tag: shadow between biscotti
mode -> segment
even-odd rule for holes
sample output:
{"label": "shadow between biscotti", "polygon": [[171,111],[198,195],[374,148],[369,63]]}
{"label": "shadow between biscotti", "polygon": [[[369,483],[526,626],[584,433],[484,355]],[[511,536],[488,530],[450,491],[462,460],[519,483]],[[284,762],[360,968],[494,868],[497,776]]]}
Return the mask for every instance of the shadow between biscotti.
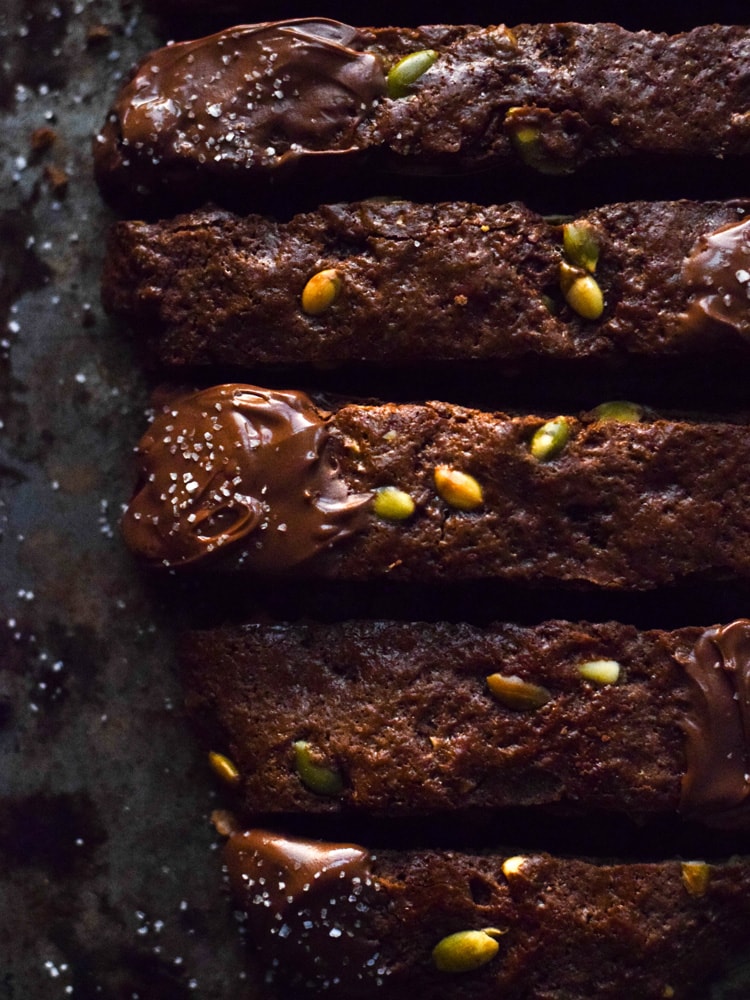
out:
{"label": "shadow between biscotti", "polygon": [[654,590],[637,592],[601,590],[572,585],[512,584],[489,579],[436,584],[421,584],[384,580],[360,581],[329,581],[316,579],[258,578],[244,574],[201,572],[193,575],[156,571],[143,580],[152,604],[177,624],[177,629],[206,628],[254,622],[277,623],[313,620],[329,623],[350,619],[412,621],[444,621],[465,622],[479,626],[502,621],[530,627],[552,619],[595,622],[618,621],[642,629],[674,629],[691,626],[707,627],[750,615],[750,582],[722,580],[696,580]]}
{"label": "shadow between biscotti", "polygon": [[549,853],[564,857],[586,858],[600,864],[617,861],[655,862],[673,858],[700,859],[716,862],[747,851],[747,833],[717,830],[695,823],[687,823],[674,816],[642,818],[601,811],[573,812],[571,808],[525,807],[506,810],[464,809],[451,813],[432,813],[425,815],[375,816],[348,810],[329,815],[232,813],[240,827],[273,830],[314,840],[361,843],[372,849],[443,849],[514,854]]}

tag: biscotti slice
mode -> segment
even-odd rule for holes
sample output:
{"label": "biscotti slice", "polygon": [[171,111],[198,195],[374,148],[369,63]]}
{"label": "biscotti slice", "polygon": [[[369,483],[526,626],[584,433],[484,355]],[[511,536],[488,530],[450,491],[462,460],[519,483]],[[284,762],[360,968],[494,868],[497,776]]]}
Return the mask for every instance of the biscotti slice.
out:
{"label": "biscotti slice", "polygon": [[750,621],[740,620],[723,627],[641,632],[619,623],[593,624],[552,621],[529,629],[507,624],[478,629],[465,624],[361,621],[322,625],[256,625],[189,632],[180,646],[189,708],[202,731],[220,775],[234,787],[245,815],[350,812],[405,816],[460,810],[559,805],[577,810],[625,812],[638,817],[673,814],[717,825],[750,828]]}
{"label": "biscotti slice", "polygon": [[713,864],[698,860],[599,864],[567,857],[439,850],[373,850],[354,844],[307,841],[257,829],[232,832],[224,853],[236,905],[247,913],[249,936],[268,971],[268,981],[286,988],[283,996],[316,995],[354,998],[418,996],[424,1000],[542,1000],[705,999],[729,967],[748,955],[747,928],[750,924],[750,863],[746,857]]}
{"label": "biscotti slice", "polygon": [[228,384],[184,395],[167,402],[140,443],[140,480],[122,522],[127,543],[145,562],[168,569],[189,566],[344,580],[391,579],[426,582],[492,578],[518,582],[565,582],[611,588],[645,589],[682,579],[750,576],[750,432],[746,425],[651,418],[631,403],[610,403],[579,417],[508,416],[444,403],[348,405],[327,412],[303,394]]}
{"label": "biscotti slice", "polygon": [[208,197],[239,195],[257,204],[272,180],[275,186],[294,175],[297,183],[336,169],[353,173],[369,158],[372,170],[445,174],[523,166],[548,174],[569,173],[591,160],[628,156],[745,157],[750,151],[750,105],[745,81],[750,68],[750,27],[706,25],[678,35],[628,31],[614,24],[552,24],[478,27],[473,25],[359,29],[329,19],[307,19],[239,26],[199,40],[171,45],[147,55],[121,90],[95,143],[96,174],[104,194],[130,213],[145,200],[175,199],[197,204]]}
{"label": "biscotti slice", "polygon": [[750,331],[750,256],[748,202],[642,202],[610,205],[557,225],[519,204],[485,207],[464,203],[430,204],[375,200],[323,207],[284,222],[208,209],[159,223],[119,222],[110,232],[103,276],[103,300],[108,310],[126,319],[166,365],[285,365],[357,362],[395,363],[474,359],[507,361],[531,358],[614,361],[633,356],[656,360],[746,344]]}

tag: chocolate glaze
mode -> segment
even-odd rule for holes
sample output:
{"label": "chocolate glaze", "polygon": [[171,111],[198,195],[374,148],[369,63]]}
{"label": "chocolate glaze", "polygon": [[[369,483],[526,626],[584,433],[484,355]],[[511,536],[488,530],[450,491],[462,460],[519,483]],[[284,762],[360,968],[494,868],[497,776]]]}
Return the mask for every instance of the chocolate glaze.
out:
{"label": "chocolate glaze", "polygon": [[694,297],[682,319],[683,325],[691,332],[699,332],[719,326],[732,329],[743,338],[750,339],[750,218],[722,227],[710,234],[700,237],[683,267],[683,278]]}
{"label": "chocolate glaze", "polygon": [[235,564],[279,573],[304,561],[361,527],[369,495],[349,495],[326,451],[327,432],[325,418],[304,394],[290,391],[281,392],[229,384],[186,395],[166,405],[139,444],[142,480],[123,518],[122,527],[127,544],[139,556],[152,563],[174,568],[228,551]]}
{"label": "chocolate glaze", "polygon": [[369,854],[364,848],[351,844],[316,842],[278,835],[260,830],[233,833],[225,847],[224,857],[232,889],[239,906],[248,913],[253,934],[270,959],[269,967],[282,966],[285,976],[324,989],[383,975],[379,968],[377,944],[369,939],[363,928],[363,916],[367,914],[373,895],[380,887],[371,879]]}
{"label": "chocolate glaze", "polygon": [[687,771],[683,778],[680,809],[685,815],[706,818],[707,813],[716,813],[716,825],[736,826],[750,824],[750,811],[746,808],[750,795],[750,620],[740,619],[725,626],[708,629],[700,638],[689,656],[681,659],[693,689],[693,711],[685,720]]}
{"label": "chocolate glaze", "polygon": [[129,83],[123,88],[94,147],[99,171],[117,167],[135,175],[144,190],[149,188],[152,172],[177,164],[188,175],[197,170],[229,175],[239,170],[276,171],[301,158],[313,156],[339,156],[358,152],[355,129],[385,91],[385,78],[380,56],[362,51],[362,38],[355,28],[327,19],[302,19],[236,27],[199,40],[167,46],[152,53],[138,67]]}

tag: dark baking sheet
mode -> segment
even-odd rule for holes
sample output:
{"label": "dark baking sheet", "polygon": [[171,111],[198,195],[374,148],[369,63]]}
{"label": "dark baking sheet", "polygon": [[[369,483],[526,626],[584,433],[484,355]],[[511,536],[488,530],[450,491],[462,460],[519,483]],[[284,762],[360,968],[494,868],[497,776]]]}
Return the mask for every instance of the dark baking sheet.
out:
{"label": "dark baking sheet", "polygon": [[[129,453],[142,429],[149,385],[126,338],[102,314],[97,293],[104,232],[111,218],[91,183],[90,142],[119,79],[142,53],[165,39],[165,25],[135,5],[106,0],[1,0],[0,25],[0,473],[0,1000],[112,998],[116,1000],[227,1000],[269,996],[245,958],[241,929],[225,894],[209,814],[219,803],[205,760],[186,727],[172,651],[173,635],[184,621],[250,614],[333,617],[344,612],[534,620],[550,615],[605,617],[614,612],[637,623],[669,626],[730,618],[750,608],[746,589],[725,588],[611,602],[608,598],[466,589],[414,592],[391,588],[271,591],[262,606],[252,593],[180,590],[143,579],[118,541],[117,520],[131,483]],[[34,152],[32,136],[41,127],[55,130],[50,147]],[[747,999],[750,989],[741,977],[721,995]],[[527,4],[524,17],[549,17],[553,4]],[[582,16],[582,5],[558,3],[556,17]],[[168,30],[190,35],[186,15]],[[747,195],[744,177],[728,184]],[[673,26],[663,10],[654,26]],[[517,4],[506,20],[520,20]],[[638,7],[627,18],[637,28]],[[410,394],[402,379],[397,393]]]}
{"label": "dark baking sheet", "polygon": [[[0,996],[4,1000],[227,998],[243,993],[244,951],[224,892],[208,815],[215,804],[203,754],[187,739],[171,653],[171,621],[163,621],[158,596],[148,592],[119,543],[116,520],[129,488],[129,453],[143,426],[145,392],[126,343],[110,329],[99,305],[98,281],[103,234],[110,219],[91,182],[90,141],[118,79],[140,53],[155,45],[158,36],[137,8],[102,0],[5,0],[0,5],[0,144],[0,474],[2,481],[0,520]],[[45,126],[55,130],[56,140],[45,153],[31,153],[32,133]],[[55,194],[47,168],[53,166],[69,174],[68,192]]]}

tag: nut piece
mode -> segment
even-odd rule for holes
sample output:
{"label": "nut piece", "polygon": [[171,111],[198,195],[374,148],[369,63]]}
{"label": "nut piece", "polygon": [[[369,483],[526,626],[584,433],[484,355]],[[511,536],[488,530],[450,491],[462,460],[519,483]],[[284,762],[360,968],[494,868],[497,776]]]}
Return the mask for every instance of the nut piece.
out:
{"label": "nut piece", "polygon": [[415,502],[409,494],[392,486],[386,486],[377,490],[373,501],[373,509],[375,514],[382,519],[393,521],[403,521],[412,516],[415,510]]}
{"label": "nut piece", "polygon": [[505,119],[505,125],[509,128],[513,144],[523,162],[528,166],[541,172],[545,172],[546,160],[541,149],[541,131],[537,126],[525,123],[519,119],[519,114],[525,110],[521,108],[510,108],[507,113]]}
{"label": "nut piece", "polygon": [[228,785],[236,785],[240,779],[240,774],[235,764],[226,756],[217,752],[209,752],[209,762],[211,767],[217,776]]}
{"label": "nut piece", "polygon": [[411,86],[434,64],[440,54],[436,51],[428,49],[410,53],[397,62],[389,71],[386,80],[387,95],[391,98],[401,98],[408,94]]}
{"label": "nut piece", "polygon": [[569,222],[563,226],[563,247],[565,255],[571,264],[581,268],[590,273],[594,273],[598,262],[599,248],[593,228],[589,223],[583,221]]}
{"label": "nut piece", "polygon": [[495,928],[487,928],[482,930],[470,930],[457,932],[442,939],[432,951],[433,962],[438,970],[444,972],[467,972],[478,968],[492,960],[500,949],[496,937],[506,932]]}
{"label": "nut piece", "polygon": [[492,694],[502,703],[509,708],[522,711],[532,711],[541,707],[551,700],[552,695],[546,688],[527,682],[515,675],[508,676],[496,673],[485,678]]}
{"label": "nut piece", "polygon": [[530,445],[530,451],[533,457],[540,461],[546,461],[557,455],[566,445],[570,436],[570,426],[568,420],[564,417],[559,417],[542,425],[533,435]]}
{"label": "nut piece", "polygon": [[681,868],[682,881],[689,894],[693,896],[701,896],[706,892],[711,875],[711,868],[707,863],[700,861],[688,861],[682,863]]}
{"label": "nut piece", "polygon": [[617,661],[605,659],[599,659],[585,662],[578,665],[578,672],[585,679],[602,686],[614,684],[618,681],[620,672],[620,665]]}
{"label": "nut piece", "polygon": [[623,400],[604,402],[591,410],[586,416],[596,421],[641,422],[645,414],[645,408],[635,403]]}
{"label": "nut piece", "polygon": [[527,860],[525,856],[517,855],[506,859],[502,866],[503,873],[506,879],[510,879],[523,876],[523,869]]}
{"label": "nut piece", "polygon": [[561,117],[548,109],[525,106],[516,106],[508,109],[503,122],[504,129],[508,132],[512,145],[524,164],[534,170],[547,175],[561,175],[569,173],[577,167],[574,153],[570,146],[571,136],[566,134]]}
{"label": "nut piece", "polygon": [[438,466],[434,472],[434,481],[439,496],[448,504],[457,509],[465,511],[471,511],[481,506],[484,500],[482,488],[476,479],[470,475],[446,466]]}
{"label": "nut piece", "polygon": [[581,268],[572,266],[564,261],[560,265],[560,287],[569,306],[584,319],[594,320],[599,318],[602,314],[604,309],[604,301],[602,291],[595,279]]}
{"label": "nut piece", "polygon": [[295,756],[295,768],[300,779],[307,789],[319,795],[334,797],[340,795],[344,787],[343,779],[339,772],[320,764],[316,764],[313,759],[311,744],[309,742],[300,740],[293,744]]}
{"label": "nut piece", "polygon": [[301,298],[302,309],[306,314],[314,316],[322,314],[335,302],[340,293],[342,285],[341,277],[336,269],[325,269],[312,276],[304,287]]}
{"label": "nut piece", "polygon": [[554,315],[558,312],[558,308],[557,304],[554,299],[550,296],[545,294],[541,294],[540,299],[542,303],[547,310],[550,314]]}

